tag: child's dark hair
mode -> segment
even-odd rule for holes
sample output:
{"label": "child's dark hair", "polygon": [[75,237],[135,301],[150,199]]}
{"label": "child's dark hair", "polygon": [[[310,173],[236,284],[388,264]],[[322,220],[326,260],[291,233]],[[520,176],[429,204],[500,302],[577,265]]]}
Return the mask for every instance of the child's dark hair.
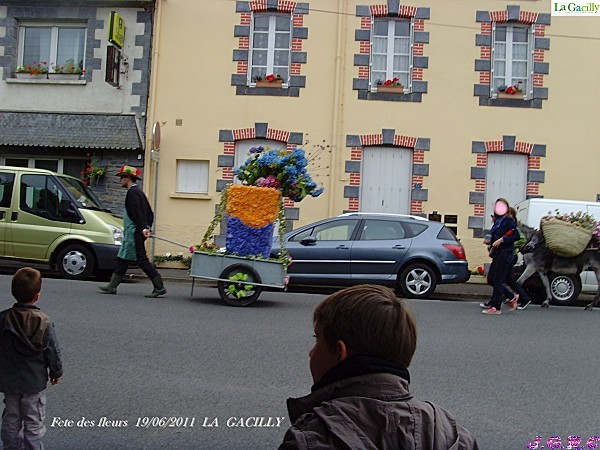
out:
{"label": "child's dark hair", "polygon": [[406,301],[397,297],[391,289],[376,285],[358,285],[336,292],[318,305],[314,312],[313,320],[316,329],[320,330],[329,348],[333,350],[338,340],[343,340],[350,354],[373,356],[408,367],[416,348],[416,323],[413,314]]}
{"label": "child's dark hair", "polygon": [[12,279],[11,293],[18,303],[30,303],[41,290],[42,278],[41,273],[37,270],[30,267],[23,267],[16,272]]}

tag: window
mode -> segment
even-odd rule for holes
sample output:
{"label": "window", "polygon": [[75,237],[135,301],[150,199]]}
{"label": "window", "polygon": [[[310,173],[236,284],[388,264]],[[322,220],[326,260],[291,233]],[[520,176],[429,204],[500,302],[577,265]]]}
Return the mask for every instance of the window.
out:
{"label": "window", "polygon": [[46,169],[56,172],[72,176],[76,178],[81,178],[84,170],[89,159],[47,159],[24,157],[16,157],[0,157],[0,165]]}
{"label": "window", "polygon": [[412,24],[411,20],[402,20],[376,19],[373,20],[372,32],[371,63],[371,89],[376,90],[378,84],[382,84],[387,80],[392,80],[396,77],[406,90],[410,89],[412,54],[411,50],[412,38]]}
{"label": "window", "polygon": [[54,65],[84,69],[84,63],[86,32],[86,26],[72,24],[54,25],[42,24],[22,24],[19,29],[19,65],[27,65],[36,62],[47,62],[50,69]]}
{"label": "window", "polygon": [[121,54],[120,50],[113,46],[108,46],[107,49],[106,69],[105,76],[105,81],[113,86],[118,87],[120,78],[120,72]]}
{"label": "window", "polygon": [[64,219],[67,215],[66,210],[63,206],[68,200],[56,182],[50,177],[43,175],[23,175],[21,178],[21,209],[36,215],[51,219]]}
{"label": "window", "polygon": [[290,69],[291,35],[291,16],[288,14],[253,14],[253,19],[250,40],[251,44],[250,55],[250,66],[248,83],[254,83],[257,77],[264,79],[266,75],[272,74],[279,75],[283,78],[284,86],[288,83]]}
{"label": "window", "polygon": [[492,73],[493,79],[491,95],[495,94],[510,86],[519,86],[525,99],[527,98],[531,87],[531,81],[530,77],[531,69],[531,43],[533,39],[531,35],[532,32],[530,27],[517,26],[503,26],[494,24],[493,38]]}
{"label": "window", "polygon": [[208,194],[208,181],[209,161],[177,160],[177,182],[176,191],[180,193],[187,193]]}
{"label": "window", "polygon": [[292,237],[289,241],[300,241],[310,236],[314,236],[319,241],[349,240],[358,222],[358,219],[344,219],[340,220],[336,220],[322,224],[316,226],[300,232]]}
{"label": "window", "polygon": [[9,208],[11,204],[11,201],[14,183],[14,174],[10,173],[0,173],[0,207],[5,208]]}
{"label": "window", "polygon": [[384,220],[375,220],[367,219],[364,224],[360,239],[361,240],[396,240],[405,238],[406,231],[400,222]]}

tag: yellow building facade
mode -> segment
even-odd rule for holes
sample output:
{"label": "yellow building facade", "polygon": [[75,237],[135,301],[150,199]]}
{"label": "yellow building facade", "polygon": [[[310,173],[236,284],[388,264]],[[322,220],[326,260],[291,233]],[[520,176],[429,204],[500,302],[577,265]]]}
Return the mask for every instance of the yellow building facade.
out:
{"label": "yellow building facade", "polygon": [[[252,146],[263,145],[285,148],[301,146],[312,156],[311,171],[325,194],[297,203],[286,201],[287,228],[352,211],[416,214],[439,219],[454,229],[465,247],[471,269],[489,261],[481,238],[489,226],[492,201],[501,196],[515,203],[531,196],[596,201],[600,192],[600,129],[597,125],[600,97],[597,85],[600,72],[600,17],[553,17],[549,1],[448,0],[414,1],[392,0],[234,1],[159,0],[156,11],[148,126],[160,123],[161,135],[158,158],[151,159],[152,140],[148,132],[144,188],[156,206],[156,235],[188,246],[199,243],[213,217],[221,189],[234,180],[233,168],[242,162]],[[156,254],[181,250],[166,242],[156,242]],[[271,81],[271,74],[282,79]]]}

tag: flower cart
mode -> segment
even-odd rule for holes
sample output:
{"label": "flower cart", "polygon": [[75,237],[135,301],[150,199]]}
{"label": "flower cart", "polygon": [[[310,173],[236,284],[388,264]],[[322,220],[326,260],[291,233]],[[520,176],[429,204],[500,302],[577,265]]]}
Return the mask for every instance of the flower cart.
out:
{"label": "flower cart", "polygon": [[[252,147],[247,161],[239,167],[234,169],[234,173],[243,184],[230,184],[221,194],[221,198],[217,211],[200,244],[189,249],[193,251],[190,277],[215,280],[221,297],[227,304],[235,306],[247,306],[256,300],[264,288],[285,288],[287,284],[287,268],[292,261],[284,246],[283,225],[278,227],[280,247],[277,258],[271,258],[271,249],[276,221],[285,224],[283,197],[288,197],[297,203],[307,195],[316,197],[322,193],[323,188],[318,188],[306,169],[309,162],[302,149],[284,150],[272,150],[261,147]],[[213,236],[214,228],[226,219],[226,248],[224,253],[206,242]]]}
{"label": "flower cart", "polygon": [[[218,292],[223,301],[232,306],[247,306],[257,300],[264,287],[286,289],[286,269],[284,263],[274,260],[251,258],[199,251],[195,251],[192,256],[192,260],[190,272],[190,277],[217,281]],[[192,296],[194,284],[194,279],[192,285]]]}

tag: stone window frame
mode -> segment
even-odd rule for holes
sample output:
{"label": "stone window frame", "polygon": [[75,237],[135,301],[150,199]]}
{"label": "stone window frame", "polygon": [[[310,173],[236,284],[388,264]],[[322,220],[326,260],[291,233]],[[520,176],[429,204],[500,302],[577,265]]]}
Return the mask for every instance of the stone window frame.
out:
{"label": "stone window frame", "polygon": [[545,170],[540,170],[542,157],[546,157],[546,145],[517,141],[516,136],[503,135],[502,140],[491,141],[472,141],[472,153],[476,155],[476,165],[471,167],[471,178],[475,183],[475,190],[469,193],[469,204],[473,205],[474,215],[468,217],[468,228],[473,230],[473,238],[482,238],[487,230],[485,228],[485,202],[487,178],[487,154],[494,152],[502,152],[524,154],[528,156],[527,180],[526,199],[542,197],[539,193],[541,184],[545,182]]}
{"label": "stone window frame", "polygon": [[[430,20],[430,8],[400,5],[398,0],[388,0],[386,4],[374,5],[356,5],[356,17],[361,18],[361,28],[355,30],[355,39],[359,44],[359,53],[354,55],[354,64],[358,69],[358,77],[353,79],[353,90],[358,91],[358,100],[372,100],[410,102],[422,102],[422,95],[428,92],[428,82],[423,80],[423,71],[428,68],[429,57],[424,56],[424,45],[429,43],[429,32],[425,31],[425,20]],[[370,87],[371,30],[373,19],[382,17],[411,19],[413,30],[413,40],[411,72],[412,86],[411,92],[406,94],[392,93],[371,92]]]}
{"label": "stone window frame", "polygon": [[343,212],[359,212],[359,198],[361,181],[362,159],[363,148],[372,147],[407,148],[413,150],[413,155],[411,201],[410,214],[426,217],[423,208],[423,203],[428,200],[428,189],[422,188],[429,175],[429,164],[425,162],[425,152],[430,150],[430,138],[420,137],[413,137],[405,135],[397,134],[395,129],[383,129],[380,134],[346,135],[346,145],[349,149],[351,159],[345,160],[345,173],[349,174],[348,184],[344,185],[344,197],[348,199],[348,209]]}
{"label": "stone window frame", "polygon": [[[496,11],[476,11],[476,21],[481,24],[481,33],[476,35],[476,46],[480,47],[480,59],[475,59],[475,71],[479,73],[479,84],[474,84],[474,96],[479,97],[479,106],[532,108],[541,109],[544,101],[548,99],[548,88],[543,87],[544,81],[544,75],[549,75],[549,63],[544,62],[546,52],[550,47],[550,39],[545,37],[546,28],[551,22],[551,14],[522,11],[519,5],[508,5],[506,10]],[[533,27],[534,43],[533,41],[532,87],[531,98],[526,100],[491,98],[490,93],[492,61],[492,28],[494,23],[509,25],[524,24]]]}
{"label": "stone window frame", "polygon": [[[222,177],[216,181],[216,191],[221,192],[229,184],[233,182],[234,176],[233,172],[235,160],[235,156],[236,142],[245,140],[256,139],[263,139],[281,142],[289,150],[303,145],[304,132],[293,132],[269,128],[268,123],[255,123],[254,127],[235,129],[227,129],[219,130],[219,142],[223,142],[223,152],[217,156],[217,167],[222,169]],[[291,231],[293,228],[293,222],[299,219],[300,215],[299,209],[291,199],[285,197],[284,202],[284,213],[286,220],[286,231]],[[225,229],[223,222],[220,227],[223,233]]]}
{"label": "stone window frame", "polygon": [[[302,51],[303,41],[308,38],[308,28],[304,27],[304,15],[309,14],[309,3],[303,3],[286,0],[264,0],[246,1],[236,0],[236,13],[240,13],[240,24],[234,27],[234,37],[238,37],[238,49],[233,49],[233,61],[237,63],[237,70],[231,77],[231,85],[236,87],[236,95],[254,95],[292,97],[299,97],[301,88],[306,86],[306,76],[301,74],[302,65],[307,62],[307,53]],[[260,88],[248,86],[248,80],[251,18],[253,12],[278,12],[291,14],[292,18],[290,65],[290,74],[288,86],[284,88]]]}

